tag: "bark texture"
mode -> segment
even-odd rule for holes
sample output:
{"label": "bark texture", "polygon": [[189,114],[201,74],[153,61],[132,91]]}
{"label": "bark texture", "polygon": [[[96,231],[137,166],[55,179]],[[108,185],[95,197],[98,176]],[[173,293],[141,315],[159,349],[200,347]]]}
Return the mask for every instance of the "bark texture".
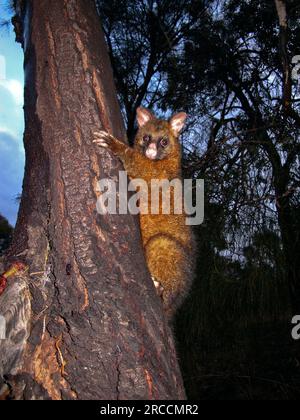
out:
{"label": "bark texture", "polygon": [[121,166],[119,161],[106,151],[97,152],[92,142],[92,132],[103,128],[124,141],[125,134],[114,85],[110,62],[93,0],[30,0],[17,3],[18,18],[23,28],[22,40],[25,57],[25,130],[26,167],[21,206],[13,243],[6,264],[19,259],[29,265],[29,271],[13,281],[0,299],[0,311],[7,317],[9,340],[0,342],[0,378],[10,397],[17,399],[183,399],[185,396],[171,332],[165,321],[160,300],[157,296],[147,269],[141,243],[138,219],[131,216],[99,216],[96,211],[97,181],[103,177],[117,179]]}

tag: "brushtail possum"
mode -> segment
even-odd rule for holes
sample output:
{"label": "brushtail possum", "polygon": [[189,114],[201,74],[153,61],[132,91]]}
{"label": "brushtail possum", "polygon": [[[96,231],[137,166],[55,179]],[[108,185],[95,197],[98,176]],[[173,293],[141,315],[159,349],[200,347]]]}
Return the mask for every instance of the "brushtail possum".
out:
{"label": "brushtail possum", "polygon": [[[191,229],[186,223],[186,214],[174,214],[174,201],[171,200],[171,214],[150,214],[140,214],[140,221],[144,250],[148,267],[157,291],[162,298],[165,311],[169,319],[173,317],[177,309],[181,305],[189,290],[193,275],[193,239]],[[133,149],[106,132],[102,131],[94,133],[94,142],[97,146],[111,150],[123,163],[130,179],[142,179],[147,182],[149,189],[151,188],[151,180],[168,180],[181,179],[181,149],[179,141],[179,136],[184,126],[187,117],[186,113],[179,113],[172,117],[170,121],[158,120],[148,109],[141,108],[137,109],[137,120],[139,128],[135,140]]]}

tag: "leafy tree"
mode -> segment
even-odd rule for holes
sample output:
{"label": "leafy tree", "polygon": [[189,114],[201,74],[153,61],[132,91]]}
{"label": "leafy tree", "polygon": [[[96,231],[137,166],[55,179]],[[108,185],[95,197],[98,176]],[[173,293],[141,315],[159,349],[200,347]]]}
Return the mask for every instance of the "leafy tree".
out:
{"label": "leafy tree", "polygon": [[118,92],[124,116],[127,123],[127,131],[128,137],[131,141],[135,133],[135,117],[137,108],[142,104],[150,108],[158,108],[163,96],[167,80],[163,70],[172,56],[172,52],[179,51],[183,48],[185,36],[191,28],[200,22],[210,1],[204,0],[199,1],[191,0],[125,0],[95,0],[102,18],[105,35],[108,44]]}
{"label": "leafy tree", "polygon": [[[180,101],[185,108],[198,117],[206,134],[208,156],[213,152],[217,157],[205,167],[205,174],[208,178],[212,172],[217,173],[216,185],[220,203],[228,203],[232,211],[227,223],[238,235],[247,237],[249,231],[255,232],[265,225],[280,231],[285,258],[285,268],[286,278],[289,282],[294,311],[300,309],[300,296],[299,261],[300,241],[294,209],[299,205],[299,177],[298,173],[300,146],[299,147],[300,113],[297,81],[293,81],[291,75],[292,57],[297,54],[300,37],[298,22],[300,12],[296,1],[281,2],[288,17],[286,24],[282,23],[273,2],[262,2],[255,0],[238,2],[233,0],[220,3],[218,8],[206,21],[191,29],[185,43],[184,52],[177,54],[176,60],[169,60],[168,96],[174,105]],[[228,195],[229,188],[233,195]]]}

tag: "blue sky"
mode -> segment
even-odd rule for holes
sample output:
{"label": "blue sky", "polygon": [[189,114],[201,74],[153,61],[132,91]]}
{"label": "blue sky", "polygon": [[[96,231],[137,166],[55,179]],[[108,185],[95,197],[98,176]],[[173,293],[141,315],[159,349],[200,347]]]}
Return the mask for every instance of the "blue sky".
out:
{"label": "blue sky", "polygon": [[[23,136],[24,127],[23,106],[23,53],[20,45],[15,42],[15,37],[12,27],[7,28],[0,28],[0,213],[7,218],[13,226],[16,221],[18,209],[18,203],[16,198],[22,191],[22,184],[24,169],[24,161]],[[2,0],[0,3],[0,15],[1,19],[9,17]]]}

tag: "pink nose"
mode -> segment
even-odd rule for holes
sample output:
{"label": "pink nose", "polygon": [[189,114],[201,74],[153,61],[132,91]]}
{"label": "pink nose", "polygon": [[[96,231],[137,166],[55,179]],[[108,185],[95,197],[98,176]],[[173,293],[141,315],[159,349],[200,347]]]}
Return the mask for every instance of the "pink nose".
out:
{"label": "pink nose", "polygon": [[157,154],[157,147],[155,143],[151,143],[148,147],[146,151],[146,155],[149,159],[153,159],[152,160],[156,158]]}

